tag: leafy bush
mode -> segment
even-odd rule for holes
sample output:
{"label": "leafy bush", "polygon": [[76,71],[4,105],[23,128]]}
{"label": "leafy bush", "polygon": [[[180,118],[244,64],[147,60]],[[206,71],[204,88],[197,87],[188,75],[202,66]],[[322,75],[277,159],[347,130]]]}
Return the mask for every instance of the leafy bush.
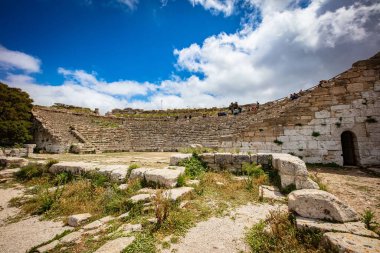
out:
{"label": "leafy bush", "polygon": [[184,166],[185,168],[185,175],[192,179],[194,179],[198,177],[207,171],[206,165],[205,164],[199,157],[197,153],[193,153],[192,157],[189,159],[184,160],[179,163],[180,166]]}
{"label": "leafy bush", "polygon": [[22,167],[19,171],[15,173],[16,178],[22,181],[26,181],[36,177],[38,177],[42,176],[45,171],[45,167],[43,165],[37,164],[29,164],[29,165]]}
{"label": "leafy bush", "polygon": [[186,176],[183,174],[179,176],[177,180],[177,187],[181,187],[185,185],[186,183]]}
{"label": "leafy bush", "polygon": [[132,170],[136,169],[140,167],[140,165],[133,163],[129,165],[127,174],[127,178],[129,178],[130,174],[131,174]]}

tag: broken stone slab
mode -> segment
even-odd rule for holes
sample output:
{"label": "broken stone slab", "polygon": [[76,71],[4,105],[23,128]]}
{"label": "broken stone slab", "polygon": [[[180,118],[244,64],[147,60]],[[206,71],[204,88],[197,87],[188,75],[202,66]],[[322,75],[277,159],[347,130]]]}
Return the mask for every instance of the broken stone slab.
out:
{"label": "broken stone slab", "polygon": [[152,194],[137,194],[139,195],[132,196],[130,199],[131,202],[134,203],[142,202],[146,202],[150,201],[153,196]]}
{"label": "broken stone slab", "polygon": [[0,157],[0,166],[7,167],[23,167],[29,164],[28,160],[24,158],[14,157]]}
{"label": "broken stone slab", "polygon": [[78,242],[81,238],[82,234],[80,231],[75,231],[77,232],[73,232],[66,235],[59,240],[61,244],[62,243],[68,243],[66,244]]}
{"label": "broken stone slab", "polygon": [[127,176],[128,172],[128,170],[127,166],[123,165],[104,165],[106,166],[101,166],[98,171],[98,172],[109,176],[112,181],[117,182],[121,182],[125,180]]}
{"label": "broken stone slab", "polygon": [[309,174],[308,173],[305,162],[299,158],[295,156],[289,155],[291,154],[274,153],[273,155],[272,153],[272,166],[282,174],[288,175],[301,176],[306,176]]}
{"label": "broken stone slab", "polygon": [[274,186],[262,185],[260,186],[259,187],[259,196],[266,199],[270,199],[282,201],[285,200],[285,196],[280,192],[278,188]]}
{"label": "broken stone slab", "polygon": [[295,181],[296,189],[315,189],[319,190],[320,189],[318,184],[308,177],[300,176],[302,177],[296,176]]}
{"label": "broken stone slab", "polygon": [[232,163],[235,164],[242,165],[244,163],[250,163],[251,161],[250,155],[246,154],[232,154]]}
{"label": "broken stone slab", "polygon": [[49,172],[55,174],[57,174],[63,172],[69,172],[73,174],[81,174],[86,172],[95,171],[98,165],[90,163],[82,162],[60,162],[55,164],[54,164],[49,168]]}
{"label": "broken stone slab", "polygon": [[83,227],[84,230],[90,230],[95,229],[101,227],[104,223],[98,220],[94,221],[84,226]]}
{"label": "broken stone slab", "polygon": [[145,180],[149,183],[153,183],[157,185],[166,187],[168,188],[175,187],[177,183],[178,177],[182,174],[181,171],[177,170],[167,169],[169,168],[163,168],[165,169],[160,169],[150,170],[145,172]]}
{"label": "broken stone slab", "polygon": [[323,243],[330,249],[337,252],[342,253],[346,252],[355,253],[376,253],[380,252],[380,240],[372,238],[355,235],[348,233],[344,233],[326,232],[323,237]]}
{"label": "broken stone slab", "polygon": [[349,206],[344,203],[334,195],[325,191],[310,189],[304,189],[302,190],[298,190],[291,192],[288,196],[288,205],[289,211],[292,211],[303,217],[341,222],[358,221],[359,217],[357,213]]}
{"label": "broken stone slab", "polygon": [[170,165],[175,166],[179,165],[180,162],[184,160],[190,159],[192,155],[193,154],[175,154],[170,157]]}
{"label": "broken stone slab", "polygon": [[93,253],[118,253],[122,252],[122,250],[128,246],[134,241],[135,237],[131,236],[133,237],[121,237],[114,240],[108,242],[102,246],[97,250]]}
{"label": "broken stone slab", "polygon": [[356,235],[369,237],[378,238],[379,236],[374,232],[365,228],[365,224],[361,222],[334,223],[308,218],[297,216],[296,219],[296,224],[298,229],[307,229],[318,230],[322,232],[339,232],[355,234]]}
{"label": "broken stone slab", "polygon": [[84,213],[82,214],[78,214],[69,216],[68,219],[68,225],[74,227],[80,226],[81,225],[86,222],[86,221],[92,217],[93,216],[89,213]]}
{"label": "broken stone slab", "polygon": [[138,189],[137,193],[145,193],[152,194],[156,194],[157,190],[158,189],[147,188],[143,188],[139,190]]}
{"label": "broken stone slab", "polygon": [[9,168],[11,169],[6,169],[0,170],[0,178],[11,178],[15,175],[13,174],[21,170],[20,168]]}
{"label": "broken stone slab", "polygon": [[125,212],[127,213],[124,213],[118,216],[117,219],[123,219],[128,217],[129,216],[129,212]]}
{"label": "broken stone slab", "polygon": [[140,224],[132,224],[128,223],[130,224],[125,224],[121,226],[121,227],[117,230],[122,231],[127,233],[136,232],[142,231],[142,225]]}
{"label": "broken stone slab", "polygon": [[166,168],[169,169],[176,170],[180,171],[181,174],[184,174],[186,169],[185,167],[181,166],[170,166]]}
{"label": "broken stone slab", "polygon": [[48,244],[42,246],[36,249],[37,252],[42,253],[47,252],[53,249],[58,245],[59,245],[60,241],[59,240],[55,240],[53,241]]}
{"label": "broken stone slab", "polygon": [[162,194],[167,198],[172,200],[175,201],[179,199],[184,197],[185,195],[190,194],[193,190],[194,192],[194,188],[190,187],[178,187],[180,188],[175,188],[167,190]]}
{"label": "broken stone slab", "polygon": [[156,169],[154,168],[147,168],[141,167],[143,168],[137,168],[132,170],[130,174],[129,179],[130,180],[138,179],[143,180],[145,176],[145,173],[148,171]]}

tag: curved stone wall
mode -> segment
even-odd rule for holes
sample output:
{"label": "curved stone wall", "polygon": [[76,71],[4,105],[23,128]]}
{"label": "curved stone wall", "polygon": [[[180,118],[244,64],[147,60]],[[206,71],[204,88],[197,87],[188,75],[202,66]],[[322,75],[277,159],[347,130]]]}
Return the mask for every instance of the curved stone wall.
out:
{"label": "curved stone wall", "polygon": [[[82,114],[43,107],[35,107],[33,111],[36,121],[35,141],[39,148],[43,148],[50,152],[67,152],[72,144],[83,143],[85,152],[136,151],[174,151],[192,144],[200,144],[207,147],[231,151],[289,153],[298,156],[307,162],[318,162],[343,164],[341,134],[345,131],[351,131],[354,137],[353,144],[356,157],[356,164],[363,165],[380,164],[380,53],[369,59],[355,63],[352,68],[329,80],[321,82],[318,86],[301,93],[299,98],[294,100],[286,98],[261,105],[257,111],[247,111],[235,116],[231,115],[220,117],[208,115],[190,118],[165,117],[159,116],[118,118]],[[82,138],[77,138],[78,132]]]}

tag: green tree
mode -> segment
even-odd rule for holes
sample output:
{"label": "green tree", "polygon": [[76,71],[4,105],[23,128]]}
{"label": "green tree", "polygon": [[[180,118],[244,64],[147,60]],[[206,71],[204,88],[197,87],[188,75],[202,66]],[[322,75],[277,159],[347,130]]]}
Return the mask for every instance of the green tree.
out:
{"label": "green tree", "polygon": [[31,113],[33,100],[29,96],[28,94],[20,89],[16,88],[11,88],[5,84],[0,83],[0,146],[13,146],[16,144],[22,144],[27,142],[32,139],[30,131],[32,125],[31,121],[32,115]]}

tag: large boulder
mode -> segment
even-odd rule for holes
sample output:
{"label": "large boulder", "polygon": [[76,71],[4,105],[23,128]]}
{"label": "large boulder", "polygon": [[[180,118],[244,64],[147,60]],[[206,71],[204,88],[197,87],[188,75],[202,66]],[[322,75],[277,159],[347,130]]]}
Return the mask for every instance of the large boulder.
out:
{"label": "large boulder", "polygon": [[181,170],[165,168],[163,169],[159,169],[149,170],[145,172],[145,180],[149,183],[153,183],[160,186],[163,186],[168,188],[175,187],[177,183],[178,177],[182,174]]}
{"label": "large boulder", "polygon": [[334,252],[345,253],[343,252],[358,253],[376,253],[380,252],[380,240],[361,236],[355,235],[348,233],[341,233],[329,232],[324,234],[323,240],[328,249]]}
{"label": "large boulder", "polygon": [[303,217],[341,222],[357,221],[359,218],[358,214],[350,207],[344,203],[335,196],[325,191],[310,189],[304,189],[302,190],[297,190],[290,193],[288,197],[288,207],[290,211],[294,212]]}

